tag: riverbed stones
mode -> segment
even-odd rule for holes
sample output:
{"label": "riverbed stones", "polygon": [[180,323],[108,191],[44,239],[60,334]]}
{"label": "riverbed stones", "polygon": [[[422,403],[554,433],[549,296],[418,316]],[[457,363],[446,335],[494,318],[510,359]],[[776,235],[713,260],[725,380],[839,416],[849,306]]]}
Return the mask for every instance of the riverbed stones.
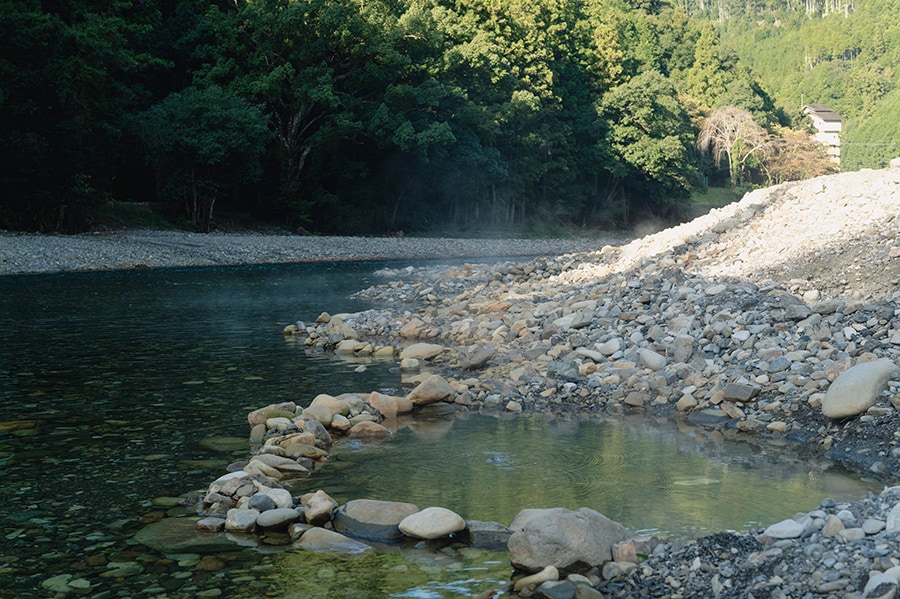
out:
{"label": "riverbed stones", "polygon": [[828,389],[822,403],[822,411],[825,416],[832,419],[840,419],[858,415],[870,408],[884,389],[890,376],[899,369],[892,360],[882,359],[858,364],[841,373]]}
{"label": "riverbed stones", "polygon": [[398,525],[399,530],[405,535],[413,538],[429,540],[445,537],[466,529],[466,522],[460,515],[448,509],[440,507],[429,507],[404,518]]}
{"label": "riverbed stones", "polygon": [[620,524],[589,508],[570,510],[562,508],[545,509],[527,509],[520,512],[514,519],[510,526],[513,532],[509,540],[510,561],[516,569],[532,572],[536,572],[552,564],[562,572],[585,570],[591,567],[599,566],[612,559],[612,546],[628,537],[626,529]]}
{"label": "riverbed stones", "polygon": [[[228,539],[225,534],[218,531],[212,531],[208,528],[197,529],[198,518],[164,518],[141,529],[134,535],[134,540],[163,554],[193,553],[202,554],[216,553],[234,550],[234,542]],[[224,523],[223,519],[215,518],[220,521]]]}
{"label": "riverbed stones", "polygon": [[396,542],[403,538],[403,533],[399,530],[399,525],[406,517],[419,511],[418,507],[410,503],[365,499],[354,499],[338,507],[333,514],[333,524],[334,530],[352,537],[365,540],[392,543]]}
{"label": "riverbed stones", "polygon": [[355,555],[372,551],[371,546],[334,531],[319,527],[314,527],[303,533],[297,544],[302,548],[310,551],[339,553],[350,555]]}

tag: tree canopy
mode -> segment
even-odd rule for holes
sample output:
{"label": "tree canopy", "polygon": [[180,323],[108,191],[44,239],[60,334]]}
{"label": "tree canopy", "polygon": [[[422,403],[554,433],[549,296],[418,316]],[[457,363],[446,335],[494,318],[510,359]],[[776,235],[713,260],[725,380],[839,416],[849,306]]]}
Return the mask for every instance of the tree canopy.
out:
{"label": "tree canopy", "polygon": [[[877,4],[872,0],[757,0],[509,0],[155,0],[75,1],[0,0],[0,228],[74,230],[84,226],[92,205],[112,199],[170,205],[203,230],[214,226],[219,209],[239,210],[318,232],[360,233],[506,226],[536,219],[583,226],[627,226],[635,217],[678,214],[702,173],[716,172],[715,162],[704,161],[694,142],[709,117],[728,107],[746,111],[765,134],[798,141],[805,126],[798,102],[830,103],[848,116],[848,165],[875,166],[892,153],[897,121],[889,116],[896,99],[900,38],[889,12],[900,0]],[[779,142],[780,167],[736,155],[737,177],[759,181],[805,174],[788,155],[809,150],[801,143]]]}

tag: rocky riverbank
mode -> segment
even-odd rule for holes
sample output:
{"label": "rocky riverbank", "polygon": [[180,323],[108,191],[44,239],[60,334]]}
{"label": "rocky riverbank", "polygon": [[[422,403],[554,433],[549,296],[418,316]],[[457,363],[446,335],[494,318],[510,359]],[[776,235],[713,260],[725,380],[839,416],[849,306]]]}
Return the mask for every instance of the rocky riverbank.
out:
{"label": "rocky riverbank", "polygon": [[[444,400],[467,410],[608,413],[637,411],[686,420],[721,432],[723,438],[763,437],[787,451],[840,463],[862,475],[890,482],[900,479],[900,384],[895,375],[900,354],[900,171],[895,169],[838,175],[756,191],[739,202],[678,227],[615,248],[520,262],[382,272],[386,283],[360,292],[360,296],[394,308],[339,315],[324,314],[315,322],[292,325],[284,332],[311,348],[367,356],[379,345],[398,348],[426,339],[439,350],[401,365],[408,369],[424,365],[444,375],[449,389]],[[596,587],[617,596],[721,597],[897,597],[897,523],[900,492],[892,487],[879,496],[845,506],[826,499],[818,509],[752,534],[718,533],[691,543],[662,544],[641,567],[607,579]]]}

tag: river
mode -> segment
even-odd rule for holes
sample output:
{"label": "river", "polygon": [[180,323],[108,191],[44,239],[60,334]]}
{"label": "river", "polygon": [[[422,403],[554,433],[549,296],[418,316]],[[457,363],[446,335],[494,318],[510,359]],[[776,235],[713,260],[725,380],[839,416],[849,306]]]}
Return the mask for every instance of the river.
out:
{"label": "river", "polygon": [[[400,392],[395,362],[364,364],[311,353],[282,337],[281,330],[289,321],[314,319],[323,309],[333,313],[370,307],[351,298],[352,292],[377,282],[376,269],[408,263],[356,262],[273,266],[14,276],[0,278],[0,509],[5,539],[0,550],[0,597],[43,597],[58,592],[96,597],[386,597],[460,597],[489,588],[510,575],[502,555],[459,549],[452,555],[426,557],[405,550],[382,556],[338,558],[295,551],[277,554],[244,547],[217,558],[158,554],[133,542],[134,533],[149,522],[191,512],[178,501],[197,494],[247,452],[233,441],[248,436],[247,411],[277,401],[309,402],[317,393],[382,390]],[[591,507],[635,530],[693,538],[709,530],[744,529],[812,509],[824,495],[846,500],[862,497],[870,487],[827,466],[786,460],[775,448],[726,443],[718,433],[639,418],[563,418],[470,414],[409,424],[383,444],[337,443],[332,460],[310,479],[294,483],[295,494],[322,487],[340,501],[367,497],[449,507],[467,518],[507,523],[525,507]]]}

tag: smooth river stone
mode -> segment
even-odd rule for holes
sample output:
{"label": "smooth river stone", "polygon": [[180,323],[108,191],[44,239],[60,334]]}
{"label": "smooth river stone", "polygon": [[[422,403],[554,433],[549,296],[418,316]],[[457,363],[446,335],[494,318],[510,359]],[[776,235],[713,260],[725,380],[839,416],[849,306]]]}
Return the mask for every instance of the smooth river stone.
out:
{"label": "smooth river stone", "polygon": [[272,498],[275,502],[277,508],[292,508],[294,504],[293,497],[290,492],[285,489],[275,489],[273,488],[260,492]]}
{"label": "smooth river stone", "polygon": [[318,526],[323,526],[331,520],[332,514],[338,503],[323,490],[318,490],[314,493],[305,494],[301,499],[304,509],[305,520],[310,524]]}
{"label": "smooth river stone", "polygon": [[415,343],[403,349],[400,353],[399,358],[402,360],[408,358],[412,358],[420,360],[429,360],[435,357],[444,351],[445,348],[441,345],[429,343]]}
{"label": "smooth river stone", "polygon": [[289,508],[277,508],[260,513],[256,519],[257,526],[264,528],[275,528],[284,527],[293,522],[299,520],[300,514],[297,510]]}
{"label": "smooth river stone", "polygon": [[765,530],[764,534],[774,539],[789,539],[798,538],[803,534],[805,527],[801,523],[791,519],[787,519],[771,525]]}
{"label": "smooth river stone", "polygon": [[862,413],[872,406],[885,387],[889,378],[898,368],[892,360],[882,359],[856,365],[841,373],[829,387],[822,402],[822,411],[825,416],[832,419],[839,419],[854,416]]}
{"label": "smooth river stone", "polygon": [[406,517],[399,524],[399,530],[406,535],[413,538],[430,540],[445,537],[465,529],[467,524],[462,517],[449,509],[438,507],[430,507]]}
{"label": "smooth river stone", "polygon": [[419,511],[415,504],[365,499],[351,500],[334,511],[333,524],[335,530],[354,537],[373,541],[390,542],[395,542],[403,538],[403,534],[399,529],[399,523],[408,516]]}

